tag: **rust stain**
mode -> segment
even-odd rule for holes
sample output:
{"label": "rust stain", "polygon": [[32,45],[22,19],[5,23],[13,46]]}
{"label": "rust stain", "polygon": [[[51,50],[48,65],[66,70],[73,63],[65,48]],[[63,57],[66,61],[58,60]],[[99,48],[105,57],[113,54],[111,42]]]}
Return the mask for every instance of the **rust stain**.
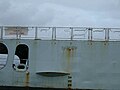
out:
{"label": "rust stain", "polygon": [[69,74],[71,71],[71,61],[72,61],[75,54],[75,52],[77,48],[76,46],[66,46],[64,47],[63,45],[62,50],[63,48],[63,53],[65,57],[66,62],[65,60],[66,64],[66,70]]}
{"label": "rust stain", "polygon": [[68,48],[66,49],[67,51],[67,55],[68,59],[70,59],[72,51],[72,48]]}
{"label": "rust stain", "polygon": [[71,70],[71,67],[70,62],[73,56],[74,50],[75,49],[71,47],[67,47],[66,50],[66,54],[68,67],[67,68],[68,72],[72,71]]}
{"label": "rust stain", "polygon": [[29,72],[27,70],[25,80],[25,85],[26,87],[29,86]]}
{"label": "rust stain", "polygon": [[70,60],[70,59],[73,55],[74,48],[70,48],[70,47],[66,49],[67,53],[67,59]]}
{"label": "rust stain", "polygon": [[92,41],[88,41],[88,45],[93,45]]}
{"label": "rust stain", "polygon": [[56,45],[57,44],[56,41],[53,40],[51,43],[52,45]]}
{"label": "rust stain", "polygon": [[108,42],[106,41],[105,40],[104,45],[108,45]]}

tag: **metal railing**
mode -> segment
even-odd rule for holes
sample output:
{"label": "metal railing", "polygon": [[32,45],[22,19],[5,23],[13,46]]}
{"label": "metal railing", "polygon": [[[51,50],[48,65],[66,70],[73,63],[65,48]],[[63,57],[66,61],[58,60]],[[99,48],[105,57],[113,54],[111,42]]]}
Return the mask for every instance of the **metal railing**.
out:
{"label": "metal railing", "polygon": [[83,40],[100,41],[120,41],[120,28],[97,28],[81,27],[24,27],[18,26],[14,27],[2,26],[0,28],[0,39],[33,39],[50,40]]}

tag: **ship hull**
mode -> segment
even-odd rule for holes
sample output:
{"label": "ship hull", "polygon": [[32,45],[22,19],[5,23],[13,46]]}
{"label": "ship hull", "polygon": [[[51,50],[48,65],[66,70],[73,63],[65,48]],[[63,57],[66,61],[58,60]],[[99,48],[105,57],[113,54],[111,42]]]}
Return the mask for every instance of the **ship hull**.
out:
{"label": "ship hull", "polygon": [[[8,49],[8,58],[6,66],[0,70],[0,86],[14,86],[12,87],[0,87],[0,90],[17,90],[17,88],[20,90],[68,90],[69,87],[73,89],[74,90],[79,89],[77,90],[84,89],[110,89],[116,90],[114,89],[120,90],[120,69],[119,71],[120,65],[120,42],[115,42],[89,41],[53,41],[33,40],[3,40],[3,41]],[[20,46],[20,45],[24,46],[28,45],[29,49],[28,51],[29,53],[29,61],[28,70],[26,71],[20,69],[16,70],[12,67],[13,61],[14,61],[15,51],[18,52],[22,50],[26,50],[22,47],[23,48],[15,48]],[[17,45],[15,44],[18,43]],[[40,88],[43,87],[45,88]]]}

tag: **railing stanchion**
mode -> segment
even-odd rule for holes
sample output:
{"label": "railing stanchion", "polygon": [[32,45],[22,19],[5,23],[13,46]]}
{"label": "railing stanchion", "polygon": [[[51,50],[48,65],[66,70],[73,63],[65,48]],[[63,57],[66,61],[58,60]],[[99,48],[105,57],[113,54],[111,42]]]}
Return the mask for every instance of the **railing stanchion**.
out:
{"label": "railing stanchion", "polygon": [[37,34],[38,36],[37,32],[38,34],[38,29],[39,28],[35,27],[35,39],[39,38],[38,37]]}
{"label": "railing stanchion", "polygon": [[71,40],[73,40],[73,28],[70,27],[71,31]]}
{"label": "railing stanchion", "polygon": [[19,30],[19,38],[20,40],[22,35],[21,32],[23,31]]}
{"label": "railing stanchion", "polygon": [[52,29],[52,40],[56,40],[56,28],[54,26]]}
{"label": "railing stanchion", "polygon": [[92,28],[88,28],[88,40],[92,41]]}
{"label": "railing stanchion", "polygon": [[105,29],[105,41],[109,41],[109,30],[111,29]]}
{"label": "railing stanchion", "polygon": [[3,39],[3,27],[1,27],[1,39]]}
{"label": "railing stanchion", "polygon": [[17,26],[16,29],[16,39],[19,39],[19,34]]}

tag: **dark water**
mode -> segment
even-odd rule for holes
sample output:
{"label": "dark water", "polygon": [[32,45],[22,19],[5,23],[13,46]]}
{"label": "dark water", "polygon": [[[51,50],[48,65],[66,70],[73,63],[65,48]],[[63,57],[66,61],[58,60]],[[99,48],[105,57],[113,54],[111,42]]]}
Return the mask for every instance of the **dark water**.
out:
{"label": "dark water", "polygon": [[0,90],[70,90],[72,89],[68,89],[58,88],[39,88],[27,87],[12,87],[4,86],[0,86]]}

